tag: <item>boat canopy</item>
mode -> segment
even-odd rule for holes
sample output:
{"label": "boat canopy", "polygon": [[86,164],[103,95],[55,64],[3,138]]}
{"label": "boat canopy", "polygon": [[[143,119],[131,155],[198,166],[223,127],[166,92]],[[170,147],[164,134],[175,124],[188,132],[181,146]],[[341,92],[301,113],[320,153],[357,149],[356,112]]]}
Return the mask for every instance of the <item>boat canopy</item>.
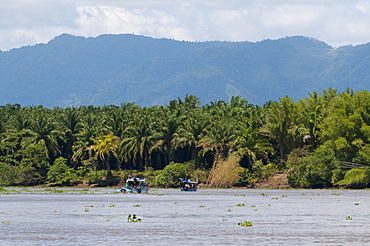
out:
{"label": "boat canopy", "polygon": [[179,182],[183,183],[187,183],[196,184],[198,183],[189,179],[187,180],[182,180]]}
{"label": "boat canopy", "polygon": [[126,182],[135,182],[133,181],[141,182],[145,182],[145,179],[135,178],[137,177],[133,177],[131,178],[126,180]]}

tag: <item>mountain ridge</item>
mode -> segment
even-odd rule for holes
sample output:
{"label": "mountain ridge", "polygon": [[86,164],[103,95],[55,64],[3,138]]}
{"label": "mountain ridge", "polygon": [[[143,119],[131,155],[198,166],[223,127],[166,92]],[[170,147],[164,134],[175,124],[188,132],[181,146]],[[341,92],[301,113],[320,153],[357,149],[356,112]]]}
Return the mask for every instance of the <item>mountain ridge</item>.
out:
{"label": "mountain ridge", "polygon": [[180,41],[164,38],[160,39],[130,34],[106,34],[93,38],[61,34],[45,44],[38,44],[0,52],[0,89],[2,93],[0,104],[42,105],[46,107],[63,107],[85,105],[118,105],[123,102],[132,102],[144,106],[163,105],[174,99],[181,98],[187,94],[196,95],[203,104],[218,100],[228,100],[232,96],[241,96],[253,104],[262,105],[268,101],[273,101],[288,95],[294,100],[305,97],[312,91],[320,91],[330,87],[340,90],[344,90],[349,87],[355,90],[368,90],[369,84],[370,72],[367,68],[370,62],[366,59],[370,53],[370,44],[334,48],[322,41],[302,36],[286,37],[274,40],[263,40],[255,43],[246,41],[242,42],[217,41],[199,42]]}

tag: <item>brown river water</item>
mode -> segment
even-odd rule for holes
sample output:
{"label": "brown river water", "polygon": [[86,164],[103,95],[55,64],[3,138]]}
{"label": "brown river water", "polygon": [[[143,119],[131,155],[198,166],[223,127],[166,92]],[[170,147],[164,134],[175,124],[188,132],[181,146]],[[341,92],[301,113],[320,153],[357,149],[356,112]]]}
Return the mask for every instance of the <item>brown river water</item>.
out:
{"label": "brown river water", "polygon": [[[293,189],[285,190],[263,189],[200,189],[195,192],[182,192],[176,189],[151,189],[148,194],[128,194],[118,193],[112,188],[77,189],[59,188],[48,190],[34,188],[30,189],[7,188],[8,192],[0,192],[0,241],[0,245],[370,245],[370,190],[300,190]],[[134,214],[141,222],[128,222],[127,217]],[[242,226],[237,224],[250,220],[253,226]]]}

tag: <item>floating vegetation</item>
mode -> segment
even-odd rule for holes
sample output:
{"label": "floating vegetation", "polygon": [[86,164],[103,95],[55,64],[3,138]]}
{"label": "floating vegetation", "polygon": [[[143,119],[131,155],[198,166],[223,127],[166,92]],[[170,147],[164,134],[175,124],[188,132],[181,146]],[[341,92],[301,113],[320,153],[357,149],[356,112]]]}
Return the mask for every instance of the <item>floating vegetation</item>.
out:
{"label": "floating vegetation", "polygon": [[340,193],[333,193],[330,195],[340,195]]}
{"label": "floating vegetation", "polygon": [[253,226],[252,221],[246,221],[242,222],[239,222],[238,225],[243,226],[244,226],[248,227]]}
{"label": "floating vegetation", "polygon": [[116,207],[116,204],[110,204],[109,207]]}
{"label": "floating vegetation", "polygon": [[261,196],[268,196],[264,193],[261,193]]}
{"label": "floating vegetation", "polygon": [[203,205],[198,206],[202,208],[205,207],[207,207]]}
{"label": "floating vegetation", "polygon": [[43,190],[51,193],[62,193],[67,192],[65,190],[53,188],[46,188]]}
{"label": "floating vegetation", "polygon": [[132,214],[132,215],[129,214],[127,218],[127,221],[130,222],[141,222],[141,218],[137,217],[136,214]]}
{"label": "floating vegetation", "polygon": [[108,218],[104,221],[111,221],[111,218]]}
{"label": "floating vegetation", "polygon": [[231,209],[227,209],[229,210],[226,210],[226,212],[231,212]]}
{"label": "floating vegetation", "polygon": [[247,206],[243,203],[241,203],[239,204],[235,205],[241,207]]}
{"label": "floating vegetation", "polygon": [[350,216],[346,216],[346,220],[352,220],[352,217]]}
{"label": "floating vegetation", "polygon": [[222,221],[227,221],[227,219],[223,218],[222,217]]}
{"label": "floating vegetation", "polygon": [[0,193],[4,195],[10,195],[15,193],[19,194],[22,192],[17,190],[12,189],[14,190],[8,190],[4,188],[0,187]]}
{"label": "floating vegetation", "polygon": [[135,205],[132,206],[134,207],[140,207],[142,205],[137,204]]}
{"label": "floating vegetation", "polygon": [[271,199],[275,199],[278,200],[280,198],[276,197],[272,197]]}
{"label": "floating vegetation", "polygon": [[354,205],[359,205],[359,203],[355,203]]}
{"label": "floating vegetation", "polygon": [[2,221],[3,224],[9,224],[11,222],[9,221]]}
{"label": "floating vegetation", "polygon": [[256,205],[251,205],[251,207],[256,207]]}
{"label": "floating vegetation", "polygon": [[282,195],[281,197],[288,197],[286,195]]}
{"label": "floating vegetation", "polygon": [[151,193],[147,195],[153,195],[162,196],[167,195],[162,193],[160,194]]}
{"label": "floating vegetation", "polygon": [[233,196],[247,196],[244,194],[236,194]]}
{"label": "floating vegetation", "polygon": [[89,209],[90,208],[85,208],[84,212],[90,212]]}

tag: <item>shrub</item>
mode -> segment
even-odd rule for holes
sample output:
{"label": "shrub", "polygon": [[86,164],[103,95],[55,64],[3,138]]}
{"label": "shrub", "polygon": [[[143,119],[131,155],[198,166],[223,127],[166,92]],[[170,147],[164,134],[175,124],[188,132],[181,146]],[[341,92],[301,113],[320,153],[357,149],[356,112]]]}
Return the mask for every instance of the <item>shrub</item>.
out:
{"label": "shrub", "polygon": [[278,165],[276,164],[271,163],[264,165],[262,161],[261,160],[257,160],[259,161],[256,161],[253,167],[254,174],[254,178],[257,180],[264,180],[268,179],[271,175],[272,174],[278,171]]}
{"label": "shrub", "polygon": [[205,183],[207,180],[207,178],[209,174],[209,172],[205,170],[197,169],[196,169],[193,174],[194,180],[195,181],[199,183]]}
{"label": "shrub", "polygon": [[193,177],[192,172],[191,172],[194,168],[194,163],[192,162],[180,163],[176,163],[172,162],[164,168],[157,177],[156,182],[160,185],[162,185],[168,187],[179,187],[180,183],[179,184],[180,179],[192,179]]}
{"label": "shrub", "polygon": [[159,185],[157,176],[158,177],[162,172],[162,170],[154,170],[154,168],[152,167],[145,167],[145,171],[140,174],[142,177],[145,177],[147,186],[157,186]]}
{"label": "shrub", "polygon": [[338,185],[345,185],[349,187],[350,188],[365,188],[369,185],[370,181],[370,168],[366,167],[358,167],[360,168],[355,168],[351,169],[345,173],[344,178],[344,179],[337,182]]}
{"label": "shrub", "polygon": [[66,164],[67,160],[62,157],[60,157],[55,160],[53,165],[52,165],[47,173],[47,180],[50,182],[55,182],[59,184],[70,183],[75,182],[77,179],[76,171],[72,168],[71,168]]}
{"label": "shrub", "polygon": [[14,185],[16,182],[17,170],[15,166],[12,166],[5,163],[0,163],[0,186],[5,186]]}
{"label": "shrub", "polygon": [[299,157],[293,153],[288,156],[287,167],[291,169],[288,173],[288,181],[293,187],[310,188],[323,188],[332,186],[331,180],[333,175],[333,171],[336,167],[336,159],[333,151],[329,149],[325,148],[318,148],[314,152],[302,157]]}

